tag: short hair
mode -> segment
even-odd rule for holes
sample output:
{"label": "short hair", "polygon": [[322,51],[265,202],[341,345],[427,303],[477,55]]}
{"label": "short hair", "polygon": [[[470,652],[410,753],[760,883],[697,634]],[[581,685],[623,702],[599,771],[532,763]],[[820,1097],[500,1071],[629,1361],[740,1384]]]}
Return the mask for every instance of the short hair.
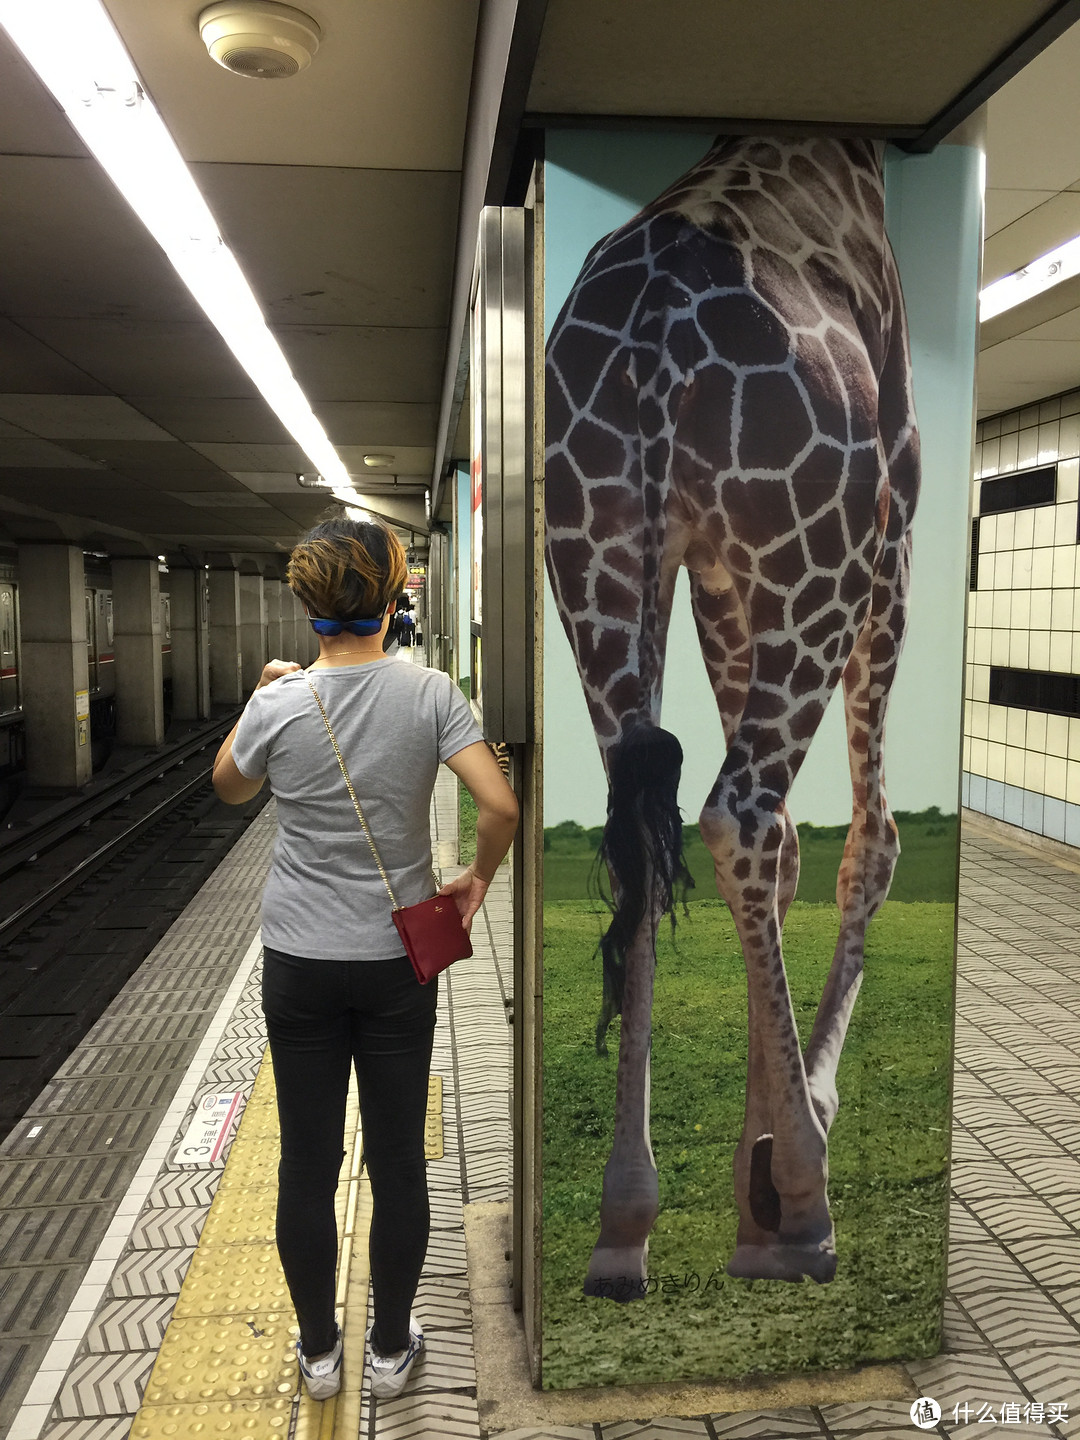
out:
{"label": "short hair", "polygon": [[292,551],[286,574],[288,584],[313,617],[344,621],[381,616],[390,602],[402,591],[408,573],[405,552],[398,538],[388,527],[376,521],[357,521],[342,517],[316,525]]}

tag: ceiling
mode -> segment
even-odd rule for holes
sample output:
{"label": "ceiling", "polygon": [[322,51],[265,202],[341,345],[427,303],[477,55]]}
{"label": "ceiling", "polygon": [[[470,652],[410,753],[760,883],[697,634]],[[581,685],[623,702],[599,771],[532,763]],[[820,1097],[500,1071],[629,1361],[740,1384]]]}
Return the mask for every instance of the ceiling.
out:
{"label": "ceiling", "polygon": [[[109,0],[108,8],[308,399],[371,507],[423,526],[446,349],[463,148],[476,23],[476,0],[322,0],[306,5],[324,33],[312,67],[289,81],[261,82],[235,77],[209,60],[196,29],[197,0]],[[0,539],[67,538],[110,549],[239,550],[276,556],[326,509],[326,496],[296,483],[310,463],[274,416],[154,242],[91,157],[28,65],[0,34]],[[365,454],[389,455],[391,466],[366,467]]]}
{"label": "ceiling", "polygon": [[[1074,25],[990,100],[987,109],[986,243],[984,253],[984,283],[992,282],[1080,234],[1080,106],[1077,83],[1080,72],[1080,25]],[[1067,282],[983,325],[980,346],[978,390],[980,415],[994,414],[1080,385],[1080,284]]]}
{"label": "ceiling", "polygon": [[[928,140],[994,92],[989,104],[988,280],[1080,231],[1080,139],[1074,78],[1080,68],[1080,26],[1043,48],[1080,10],[1080,0],[835,0],[826,27],[816,0],[420,0],[302,0],[324,33],[312,67],[286,82],[242,80],[212,63],[197,36],[198,0],[105,0],[143,77],[251,284],[300,384],[371,508],[423,530],[425,494],[443,459],[467,454],[460,357],[479,206],[514,197],[515,147],[524,128],[547,124],[817,125]],[[296,484],[308,463],[26,64],[0,32],[0,540],[62,539],[115,553],[245,553],[272,567],[325,508],[325,497]],[[1080,383],[1080,298],[1065,287],[984,327],[980,372],[982,410],[1003,408]],[[372,452],[393,457],[386,470],[364,464]]]}

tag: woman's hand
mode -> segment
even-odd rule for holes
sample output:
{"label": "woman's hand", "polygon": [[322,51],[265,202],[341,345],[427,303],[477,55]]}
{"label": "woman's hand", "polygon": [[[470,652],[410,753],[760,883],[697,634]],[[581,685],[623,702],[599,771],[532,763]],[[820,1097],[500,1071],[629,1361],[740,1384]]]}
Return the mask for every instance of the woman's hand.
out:
{"label": "woman's hand", "polygon": [[260,689],[287,674],[303,668],[296,662],[291,662],[278,659],[273,659],[264,666],[259,682],[255,688]]}
{"label": "woman's hand", "polygon": [[466,933],[471,933],[471,922],[483,903],[490,882],[477,875],[470,865],[457,877],[443,885],[438,894],[453,897],[461,918],[461,922]]}

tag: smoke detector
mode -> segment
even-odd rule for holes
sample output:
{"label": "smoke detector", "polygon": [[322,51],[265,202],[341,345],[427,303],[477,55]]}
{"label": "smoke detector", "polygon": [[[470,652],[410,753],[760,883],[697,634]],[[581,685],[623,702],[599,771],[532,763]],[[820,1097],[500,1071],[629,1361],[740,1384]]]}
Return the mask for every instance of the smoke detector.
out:
{"label": "smoke detector", "polygon": [[233,73],[249,78],[264,79],[287,78],[308,67],[319,45],[322,31],[315,20],[295,8],[269,0],[224,0],[203,10],[198,19],[200,33],[210,55],[216,62]]}

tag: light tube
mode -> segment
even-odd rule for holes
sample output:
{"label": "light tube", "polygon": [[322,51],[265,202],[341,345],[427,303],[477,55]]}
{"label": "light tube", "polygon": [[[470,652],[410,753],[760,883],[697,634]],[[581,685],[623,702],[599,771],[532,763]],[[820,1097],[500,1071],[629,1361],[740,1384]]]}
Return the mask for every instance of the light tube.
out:
{"label": "light tube", "polygon": [[142,85],[126,47],[99,0],[0,0],[0,22],[65,112],[78,134],[153,236],[257,388],[318,471],[331,481],[331,490],[355,493],[344,465],[296,381],[250,287],[153,102]]}
{"label": "light tube", "polygon": [[994,282],[982,290],[979,297],[979,322],[985,322],[1060,283],[1080,274],[1080,236],[1076,236],[1055,249],[1034,260],[1024,267]]}

